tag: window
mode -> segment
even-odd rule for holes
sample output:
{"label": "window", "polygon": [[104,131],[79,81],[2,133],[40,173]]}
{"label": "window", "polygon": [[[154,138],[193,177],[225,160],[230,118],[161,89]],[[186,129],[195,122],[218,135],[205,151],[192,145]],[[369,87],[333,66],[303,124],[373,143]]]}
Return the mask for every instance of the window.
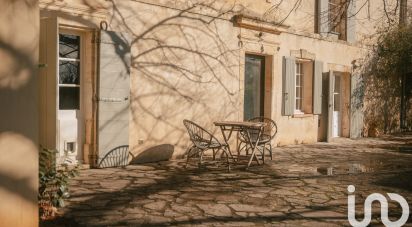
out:
{"label": "window", "polygon": [[284,56],[283,58],[282,87],[283,90],[282,95],[283,102],[282,109],[282,116],[289,116],[307,114],[321,114],[322,92],[322,84],[323,62],[309,58],[300,58]]}
{"label": "window", "polygon": [[303,100],[303,87],[304,83],[303,64],[300,62],[296,62],[296,71],[295,75],[296,79],[295,80],[296,84],[295,85],[295,113],[303,113],[303,104],[302,106]]}
{"label": "window", "polygon": [[329,0],[328,3],[328,8],[329,14],[328,12],[329,29],[331,33],[334,33],[338,35],[340,40],[341,39],[346,39],[346,29],[347,9],[347,5],[349,1],[343,0]]}
{"label": "window", "polygon": [[64,34],[59,34],[59,100],[59,110],[76,110],[80,109],[80,36]]}

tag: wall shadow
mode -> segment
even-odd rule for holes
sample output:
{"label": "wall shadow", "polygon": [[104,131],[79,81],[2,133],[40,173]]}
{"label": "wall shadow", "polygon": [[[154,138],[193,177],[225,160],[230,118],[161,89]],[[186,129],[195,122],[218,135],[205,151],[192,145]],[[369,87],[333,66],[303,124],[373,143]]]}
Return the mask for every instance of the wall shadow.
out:
{"label": "wall shadow", "polygon": [[170,144],[163,144],[155,146],[154,146],[140,152],[137,156],[133,156],[132,160],[131,160],[130,164],[137,164],[154,162],[170,160],[174,152],[174,146]]}

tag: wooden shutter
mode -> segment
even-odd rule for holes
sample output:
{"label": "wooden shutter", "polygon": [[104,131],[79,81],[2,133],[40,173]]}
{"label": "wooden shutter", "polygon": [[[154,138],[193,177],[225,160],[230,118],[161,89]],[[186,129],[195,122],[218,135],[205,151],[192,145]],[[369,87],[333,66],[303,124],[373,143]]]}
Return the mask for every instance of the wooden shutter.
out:
{"label": "wooden shutter", "polygon": [[353,138],[358,138],[362,136],[364,122],[363,119],[363,97],[364,93],[363,88],[363,83],[362,78],[359,73],[358,73],[351,75],[351,105],[350,128],[350,137]]}
{"label": "wooden shutter", "polygon": [[353,1],[349,1],[349,4],[347,12],[347,18],[346,23],[347,23],[346,27],[347,31],[347,41],[350,43],[355,43],[356,41],[356,0],[351,0]]}
{"label": "wooden shutter", "polygon": [[293,115],[294,111],[295,103],[295,83],[296,78],[295,71],[295,59],[291,57],[288,57],[284,56],[283,59],[283,101],[282,114],[286,116],[288,116]]}
{"label": "wooden shutter", "polygon": [[329,81],[328,100],[328,120],[327,137],[327,141],[330,141],[331,137],[332,139],[333,115],[333,107],[334,89],[334,73],[331,69],[329,72]]}
{"label": "wooden shutter", "polygon": [[100,35],[99,50],[99,61],[98,92],[97,96],[98,104],[98,140],[97,138],[99,161],[103,157],[110,151],[120,146],[129,145],[129,120],[130,86],[130,42],[127,34],[118,33],[111,31],[101,31]]}
{"label": "wooden shutter", "polygon": [[49,149],[57,149],[57,101],[58,97],[57,90],[58,83],[57,79],[58,71],[57,73],[58,65],[58,36],[59,32],[58,27],[58,22],[57,18],[42,18],[40,25],[40,50],[39,61],[40,65],[39,74],[40,77],[39,82],[40,111],[40,127],[39,125],[40,133],[39,137],[40,145]]}
{"label": "wooden shutter", "polygon": [[318,0],[317,4],[318,8],[317,13],[318,11],[318,30],[319,34],[324,35],[326,36],[329,32],[329,7],[328,5],[329,1],[327,0]]}
{"label": "wooden shutter", "polygon": [[321,114],[322,112],[322,78],[323,66],[323,62],[321,61],[314,61],[313,83],[313,114]]}

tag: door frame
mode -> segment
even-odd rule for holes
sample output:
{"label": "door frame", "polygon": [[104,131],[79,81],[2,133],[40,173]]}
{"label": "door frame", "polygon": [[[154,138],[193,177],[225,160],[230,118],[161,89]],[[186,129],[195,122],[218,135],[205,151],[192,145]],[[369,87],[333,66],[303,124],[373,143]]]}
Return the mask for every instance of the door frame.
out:
{"label": "door frame", "polygon": [[[57,93],[56,91],[57,99],[57,119],[58,123],[57,134],[57,147],[59,150],[62,146],[64,150],[58,153],[66,155],[64,149],[66,145],[64,139],[62,142],[61,139],[60,118],[61,114],[67,114],[73,111],[77,121],[77,131],[76,146],[75,155],[67,154],[66,159],[72,157],[74,163],[76,163],[84,161],[83,154],[83,145],[85,141],[85,121],[84,110],[85,112],[84,103],[84,88],[86,68],[85,63],[85,44],[86,46],[85,37],[85,31],[75,28],[67,27],[69,26],[60,25],[59,27],[57,41],[58,46],[57,47],[57,80]],[[61,34],[75,35],[80,37],[80,45],[79,49],[80,53],[80,75],[79,98],[79,110],[60,110],[59,95],[59,62],[60,58],[59,53],[59,35]]]}
{"label": "door frame", "polygon": [[[351,75],[348,71],[336,70],[331,69],[328,74],[327,78],[327,88],[328,86],[327,97],[327,127],[326,132],[327,130],[327,142],[330,142],[334,138],[333,133],[333,127],[334,95],[335,77],[338,73],[340,77],[340,109],[340,137],[349,138],[350,134],[345,132],[350,132],[351,128],[351,117],[349,113],[350,111],[350,103],[352,98],[351,89]],[[345,102],[348,102],[348,109],[346,109]],[[343,119],[347,119],[344,125]],[[348,113],[344,112],[347,111]]]}

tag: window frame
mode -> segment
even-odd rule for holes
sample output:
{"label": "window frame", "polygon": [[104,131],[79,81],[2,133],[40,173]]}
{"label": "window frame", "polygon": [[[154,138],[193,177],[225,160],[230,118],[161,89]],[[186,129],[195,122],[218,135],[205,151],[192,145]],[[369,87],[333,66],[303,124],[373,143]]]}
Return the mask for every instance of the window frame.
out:
{"label": "window frame", "polygon": [[341,34],[340,30],[339,32],[338,29],[339,25],[337,24],[341,23],[341,21],[337,21],[340,11],[339,3],[337,3],[333,0],[328,0],[328,18],[329,32],[333,33],[334,34]]}
{"label": "window frame", "polygon": [[[84,58],[83,53],[84,40],[83,33],[81,32],[75,31],[68,29],[59,29],[58,38],[58,46],[57,67],[58,65],[57,72],[57,78],[58,100],[57,107],[58,111],[81,111],[82,109],[82,82],[83,66],[82,68]],[[78,36],[79,38],[79,50],[78,58],[74,58],[60,57],[60,34],[67,35]],[[60,83],[60,61],[66,61],[78,62],[79,64],[78,72],[79,74],[79,82],[78,84],[74,84]],[[79,101],[78,108],[72,109],[61,109],[60,106],[60,89],[61,87],[72,88],[79,88]]]}
{"label": "window frame", "polygon": [[[294,110],[294,114],[305,114],[303,110],[304,95],[304,74],[303,72],[304,62],[297,59],[295,62],[295,72],[294,74],[295,78],[294,93],[295,91]],[[299,98],[300,102],[300,108],[297,108],[297,101]],[[300,90],[300,96],[298,97],[297,94],[297,90],[298,86]],[[299,77],[299,85],[297,85],[298,81],[298,75]],[[299,68],[299,73],[298,71]]]}
{"label": "window frame", "polygon": [[328,0],[328,27],[329,33],[334,34],[338,36],[338,39],[347,41],[347,36],[348,28],[347,30],[348,10],[349,2],[342,0]]}

